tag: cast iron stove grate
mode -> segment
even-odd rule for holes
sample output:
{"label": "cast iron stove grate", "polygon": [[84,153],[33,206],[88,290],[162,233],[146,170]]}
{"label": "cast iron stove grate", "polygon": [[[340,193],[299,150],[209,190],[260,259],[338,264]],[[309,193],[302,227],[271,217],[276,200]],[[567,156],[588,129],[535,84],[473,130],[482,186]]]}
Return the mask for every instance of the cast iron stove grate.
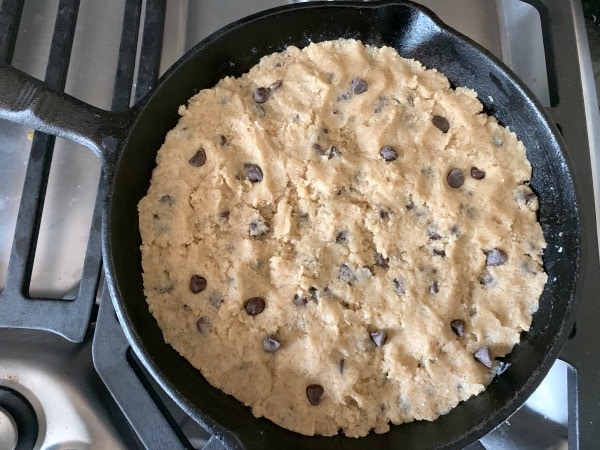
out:
{"label": "cast iron stove grate", "polygon": [[[56,137],[36,132],[33,138],[7,273],[4,291],[0,295],[1,314],[0,326],[4,327],[37,329],[50,331],[60,335],[73,342],[81,342],[89,326],[91,313],[99,283],[101,260],[100,230],[101,218],[101,201],[105,187],[101,181],[99,186],[93,221],[84,264],[81,282],[75,299],[67,301],[30,297],[29,289],[36,247]],[[59,91],[64,90],[67,77],[79,6],[79,1],[60,1],[45,77],[46,84]],[[24,0],[5,0],[0,11],[0,54],[4,62],[11,63],[24,4]]]}
{"label": "cast iron stove grate", "polygon": [[[81,280],[75,299],[67,300],[33,297],[29,295],[29,291],[36,247],[56,137],[35,131],[32,143],[4,289],[0,296],[2,311],[0,326],[10,328],[23,328],[45,330],[58,334],[73,342],[81,342],[90,324],[90,317],[99,287],[101,266],[101,212],[105,189],[104,176],[100,179]],[[64,91],[71,57],[80,0],[60,0],[44,82],[56,90]],[[127,0],[125,7],[120,50],[112,104],[112,110],[124,110],[129,107],[137,53],[138,32],[142,15],[142,0]],[[134,100],[138,101],[157,83],[162,37],[165,15],[165,3],[160,1],[146,1],[145,18]],[[25,0],[4,0],[0,12],[0,56],[4,62],[11,63]]]}

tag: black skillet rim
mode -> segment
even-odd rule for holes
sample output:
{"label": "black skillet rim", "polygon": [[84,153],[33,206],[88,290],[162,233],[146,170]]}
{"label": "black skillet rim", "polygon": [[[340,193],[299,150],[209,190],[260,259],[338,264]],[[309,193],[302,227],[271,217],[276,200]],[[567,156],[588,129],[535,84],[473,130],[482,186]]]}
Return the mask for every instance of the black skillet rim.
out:
{"label": "black skillet rim", "polygon": [[[406,6],[426,16],[440,32],[461,40],[504,73],[509,80],[522,92],[524,97],[533,105],[544,120],[544,124],[558,147],[562,148],[562,156],[568,159],[566,148],[555,127],[549,119],[546,113],[531,94],[503,63],[499,62],[486,50],[441,22],[434,14],[422,6],[402,1],[398,2],[372,2],[358,5],[352,2],[338,2],[334,4],[326,2],[316,2],[309,5],[289,5],[271,9],[246,17],[219,30],[198,44],[179,60],[160,80],[159,86],[205,46],[234,29],[276,14],[310,8],[335,8],[382,9],[388,6]],[[551,350],[538,366],[538,371],[530,377],[520,390],[490,416],[486,417],[480,425],[464,433],[448,444],[454,447],[460,446],[485,434],[506,419],[527,397],[537,386],[554,361],[567,338],[566,330],[570,330],[574,320],[576,298],[571,298],[566,313],[562,319],[560,329],[550,346]],[[122,299],[120,299],[118,286],[115,281],[115,271],[112,258],[106,258],[109,283],[114,304],[126,334],[132,346],[155,378],[173,396],[180,406],[198,420],[206,424],[211,431],[225,438],[228,433],[219,425],[215,424],[186,399],[181,397],[181,393],[162,374],[160,368],[146,352],[144,344],[140,341]],[[106,255],[111,255],[108,228],[112,206],[109,196],[105,210],[103,249]],[[579,222],[577,216],[575,250],[576,254],[575,267],[579,264]],[[142,110],[152,97],[152,92],[137,109]],[[230,442],[234,446],[240,442]],[[573,181],[573,171],[570,176]]]}

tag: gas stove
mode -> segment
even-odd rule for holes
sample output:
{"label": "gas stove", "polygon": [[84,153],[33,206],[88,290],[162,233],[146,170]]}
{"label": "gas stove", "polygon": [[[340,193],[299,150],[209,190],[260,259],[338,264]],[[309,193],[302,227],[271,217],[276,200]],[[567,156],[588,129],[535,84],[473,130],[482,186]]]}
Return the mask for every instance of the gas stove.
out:
{"label": "gas stove", "polygon": [[[73,143],[0,121],[0,360],[0,450],[15,449],[223,448],[220,442],[187,416],[157,385],[131,350],[118,322],[102,276],[100,243],[101,201],[105,190],[100,163],[92,152]],[[156,85],[158,77],[190,48],[220,27],[254,12],[287,3],[283,0],[218,1],[160,0],[114,0],[107,2],[68,0],[2,0],[0,8],[0,59],[86,102],[105,109],[126,110]],[[590,179],[580,181],[585,195],[581,207],[599,214],[600,119],[582,12],[579,0],[420,0],[447,23],[491,51],[513,69],[551,114],[570,148],[590,153]],[[595,298],[581,298],[575,329],[560,358],[534,394],[509,420],[468,448],[475,449],[594,448],[600,440],[600,361],[592,354],[591,343],[600,342],[600,306]],[[585,250],[592,253],[597,266],[597,240]]]}

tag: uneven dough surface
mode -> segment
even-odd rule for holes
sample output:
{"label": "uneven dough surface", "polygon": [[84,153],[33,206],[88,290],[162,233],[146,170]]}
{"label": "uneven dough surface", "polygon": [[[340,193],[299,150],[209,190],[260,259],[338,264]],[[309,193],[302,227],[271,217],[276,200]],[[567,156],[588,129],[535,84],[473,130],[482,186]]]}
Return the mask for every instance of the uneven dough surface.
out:
{"label": "uneven dough surface", "polygon": [[139,204],[145,291],[150,309],[168,342],[213,385],[250,406],[255,417],[264,416],[283,427],[304,434],[363,436],[371,430],[385,433],[391,424],[434,419],[485,388],[499,367],[494,358],[508,354],[530,324],[546,279],[540,260],[545,244],[536,216],[538,200],[527,185],[532,173],[521,141],[484,112],[475,92],[461,87],[454,89],[443,75],[412,60],[402,59],[394,49],[370,47],[350,39],[312,44],[302,50],[294,47],[266,57],[241,78],[224,78],[215,88],[201,91],[180,108],[181,119],[160,150],[148,194]]}

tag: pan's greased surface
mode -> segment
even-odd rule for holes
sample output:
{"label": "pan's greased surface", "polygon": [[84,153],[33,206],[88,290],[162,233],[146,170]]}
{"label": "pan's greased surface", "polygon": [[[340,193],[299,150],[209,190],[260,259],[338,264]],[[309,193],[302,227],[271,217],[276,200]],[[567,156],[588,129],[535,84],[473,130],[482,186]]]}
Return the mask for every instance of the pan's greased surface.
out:
{"label": "pan's greased surface", "polygon": [[310,45],[302,51],[294,47],[268,57],[240,79],[226,78],[213,89],[202,91],[180,110],[182,118],[159,152],[148,195],[139,203],[145,290],[151,310],[168,341],[213,384],[252,407],[253,413],[299,433],[333,435],[341,428],[349,437],[388,431],[389,424],[436,417],[483,390],[494,372],[494,358],[507,354],[529,326],[547,277],[540,266],[545,241],[536,218],[537,198],[528,186],[531,171],[522,143],[483,112],[474,92],[463,88],[452,89],[444,75],[398,56],[394,49],[365,47],[357,41],[343,40]]}

